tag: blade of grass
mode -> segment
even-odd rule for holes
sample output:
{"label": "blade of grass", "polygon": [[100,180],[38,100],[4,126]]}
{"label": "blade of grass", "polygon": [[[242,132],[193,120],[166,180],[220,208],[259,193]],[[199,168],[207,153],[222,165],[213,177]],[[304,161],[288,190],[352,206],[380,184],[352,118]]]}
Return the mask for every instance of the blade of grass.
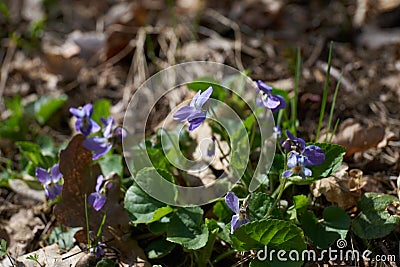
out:
{"label": "blade of grass", "polygon": [[323,119],[325,113],[325,109],[326,105],[328,92],[329,90],[329,86],[330,74],[331,64],[333,41],[331,41],[329,51],[328,61],[328,65],[326,74],[325,83],[323,90],[323,97],[321,105],[319,121],[316,135],[315,140],[317,143],[319,136],[322,125]]}
{"label": "blade of grass", "polygon": [[341,74],[336,86],[333,98],[332,105],[330,111],[328,123],[327,129],[325,137],[324,142],[327,142],[328,136],[330,130],[331,124],[333,118],[334,108],[335,110],[335,105],[339,88],[341,83],[342,77],[343,74]]}
{"label": "blade of grass", "polygon": [[334,129],[333,127],[333,131],[329,140],[329,143],[331,143],[335,133],[336,133],[338,125],[339,125],[339,121],[341,120],[338,119],[335,124]]}
{"label": "blade of grass", "polygon": [[291,129],[293,134],[296,135],[297,121],[297,109],[298,95],[298,91],[299,81],[301,74],[301,57],[300,48],[297,48],[296,68],[295,73],[294,95],[294,96],[291,102]]}

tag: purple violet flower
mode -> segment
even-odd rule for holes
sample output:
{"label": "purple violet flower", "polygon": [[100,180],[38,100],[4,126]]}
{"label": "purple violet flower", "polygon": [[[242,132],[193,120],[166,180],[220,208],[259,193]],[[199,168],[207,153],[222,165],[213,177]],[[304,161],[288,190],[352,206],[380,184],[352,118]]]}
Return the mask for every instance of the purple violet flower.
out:
{"label": "purple violet flower", "polygon": [[117,127],[116,129],[115,127],[114,134],[113,132],[115,138],[116,138],[117,141],[121,143],[123,139],[127,136],[127,131],[122,127]]}
{"label": "purple violet flower", "polygon": [[239,200],[237,196],[232,192],[228,192],[226,196],[225,197],[225,201],[228,207],[235,213],[232,217],[231,222],[231,234],[233,234],[236,229],[240,227],[240,226],[250,222],[250,220],[247,215],[247,209],[248,203],[246,198],[244,201],[242,207],[239,208]]}
{"label": "purple violet flower", "polygon": [[272,92],[272,87],[269,86],[260,80],[259,80],[255,83],[257,83],[257,88],[255,88],[258,93],[258,95],[256,99],[256,103],[258,106],[266,108],[271,109],[272,112],[276,112],[282,109],[286,108],[286,102],[284,98],[282,96],[278,95],[273,95]]}
{"label": "purple violet flower", "polygon": [[108,184],[105,180],[103,175],[99,175],[97,179],[96,186],[95,188],[96,192],[91,193],[88,197],[88,203],[92,205],[95,210],[98,211],[103,207],[106,202],[106,190],[110,188],[112,185],[112,183],[108,182]]}
{"label": "purple violet flower", "polygon": [[173,116],[174,120],[182,122],[187,121],[189,122],[189,131],[192,131],[199,127],[206,118],[206,108],[203,107],[209,99],[214,89],[210,86],[207,90],[201,93],[200,89],[193,98],[189,106],[185,106],[180,108]]}
{"label": "purple violet flower", "polygon": [[96,136],[88,138],[83,142],[83,146],[87,149],[94,152],[93,156],[93,160],[96,160],[110,151],[112,147],[112,129],[114,122],[114,120],[111,116],[107,119],[101,118],[102,121],[105,126],[103,130],[103,137]]}
{"label": "purple violet flower", "polygon": [[53,199],[60,195],[62,191],[62,185],[58,183],[61,179],[62,175],[59,170],[59,165],[55,164],[51,169],[50,173],[46,170],[40,167],[36,168],[36,177],[37,177],[39,181],[44,187],[46,196],[50,199]]}
{"label": "purple violet flower", "polygon": [[282,177],[287,178],[293,175],[297,175],[301,176],[304,181],[306,177],[308,177],[312,175],[312,171],[306,167],[305,168],[306,161],[306,157],[295,152],[291,152],[289,156],[287,164],[288,170],[284,172],[283,171]]}
{"label": "purple violet flower", "polygon": [[103,243],[98,240],[97,239],[96,235],[93,231],[89,231],[89,234],[90,238],[95,245],[90,248],[89,247],[89,252],[95,254],[97,258],[100,258],[104,256],[105,254],[104,250],[102,249],[107,247],[105,243]]}
{"label": "purple violet flower", "polygon": [[93,120],[92,121],[91,117],[93,113],[93,105],[91,104],[87,104],[81,108],[71,108],[69,109],[70,113],[76,117],[77,119],[75,126],[76,130],[81,132],[83,135],[88,136],[89,134],[98,132],[100,130],[100,126]]}
{"label": "purple violet flower", "polygon": [[313,166],[322,164],[325,160],[325,155],[321,148],[317,146],[313,145],[306,146],[306,144],[304,140],[300,138],[293,136],[293,135],[290,131],[286,130],[287,135],[289,138],[284,141],[282,145],[284,149],[288,152],[294,151],[304,156],[305,157],[304,161],[306,166]]}

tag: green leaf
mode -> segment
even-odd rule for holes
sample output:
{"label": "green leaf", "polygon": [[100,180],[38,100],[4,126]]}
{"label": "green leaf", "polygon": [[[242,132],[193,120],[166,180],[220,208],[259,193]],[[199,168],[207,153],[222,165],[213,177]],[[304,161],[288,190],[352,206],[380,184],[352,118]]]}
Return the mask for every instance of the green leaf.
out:
{"label": "green leaf", "polygon": [[33,103],[34,116],[35,118],[39,123],[39,124],[44,125],[47,121],[56,111],[62,107],[67,100],[68,99],[67,95],[62,95],[56,98],[52,98],[48,96],[43,96],[41,97]]}
{"label": "green leaf", "polygon": [[297,176],[289,178],[294,184],[309,184],[314,182],[322,178],[328,177],[334,173],[341,165],[343,160],[343,157],[346,152],[345,148],[339,145],[334,144],[322,143],[309,143],[306,145],[314,145],[318,146],[322,149],[325,154],[325,161],[321,165],[313,166],[309,166],[312,172],[312,177],[308,177],[306,180],[302,180],[301,177]]}
{"label": "green leaf", "polygon": [[203,211],[200,207],[188,207],[186,208],[179,208],[176,213],[172,216],[167,232],[167,240],[172,242],[177,243],[188,249],[199,249],[205,246],[207,242],[209,232],[207,227],[205,224],[201,225],[202,221]]}
{"label": "green leaf", "polygon": [[324,209],[323,214],[324,221],[323,224],[325,227],[327,231],[332,231],[337,232],[340,236],[341,239],[345,239],[350,226],[351,222],[349,215],[342,209],[340,207],[334,206],[329,206]]}
{"label": "green leaf", "polygon": [[48,135],[41,135],[36,139],[36,143],[40,146],[41,150],[41,153],[45,156],[57,157],[58,152],[58,148],[56,148],[52,137]]}
{"label": "green leaf", "polygon": [[338,207],[332,206],[325,208],[323,215],[324,221],[320,223],[312,211],[305,211],[300,218],[300,222],[304,231],[305,235],[311,239],[311,240],[318,248],[325,249],[329,248],[331,244],[335,241],[339,239],[345,239],[350,225],[350,219],[348,215],[345,211]]}
{"label": "green leaf", "polygon": [[152,220],[149,222],[154,222],[159,220],[163,217],[169,214],[175,210],[171,207],[169,206],[165,206],[167,207],[164,207],[157,209],[154,213]]}
{"label": "green leaf", "polygon": [[75,240],[74,239],[74,235],[81,229],[80,227],[74,228],[68,229],[70,230],[65,230],[62,226],[58,226],[54,228],[49,237],[49,243],[52,244],[57,243],[60,248],[68,250],[72,248],[74,245]]}
{"label": "green leaf", "polygon": [[298,220],[299,216],[299,214],[301,214],[305,212],[307,208],[308,202],[307,196],[303,195],[295,195],[297,196],[293,196],[293,199],[294,205],[289,208],[287,212],[290,216],[290,220]]}
{"label": "green leaf", "polygon": [[151,197],[145,192],[136,184],[135,184],[130,187],[126,193],[124,203],[126,211],[127,210],[129,217],[133,223],[147,223],[152,222],[156,211],[160,208],[166,207],[167,205]]}
{"label": "green leaf", "polygon": [[121,178],[123,173],[122,156],[117,154],[107,154],[102,157],[101,158],[98,163],[99,163],[101,170],[104,176],[107,176],[112,173],[118,174]]}
{"label": "green leaf", "polygon": [[93,113],[91,118],[101,125],[102,125],[102,123],[100,119],[101,117],[106,118],[108,118],[110,115],[110,110],[111,104],[110,100],[106,99],[100,99],[93,104]]}
{"label": "green leaf", "polygon": [[176,246],[176,244],[169,242],[162,237],[151,242],[145,249],[146,254],[149,259],[156,259],[161,258],[169,254]]}
{"label": "green leaf", "polygon": [[233,247],[238,250],[241,251],[257,250],[262,249],[266,246],[270,248],[287,250],[294,250],[301,251],[306,248],[303,231],[298,227],[292,223],[287,221],[275,219],[263,219],[263,220],[251,222],[244,225],[235,230],[234,234],[231,237]]}
{"label": "green leaf", "polygon": [[249,132],[251,131],[253,126],[256,121],[254,114],[252,114],[246,118],[243,123],[247,131]]}
{"label": "green leaf", "polygon": [[353,221],[352,228],[355,234],[364,239],[372,239],[381,238],[387,235],[392,231],[393,231],[400,221],[400,216],[393,214],[393,215],[388,212],[389,208],[391,207],[395,209],[400,205],[399,199],[393,196],[379,193],[365,193],[358,203],[358,208],[360,212]]}
{"label": "green leaf", "polygon": [[7,108],[11,113],[10,117],[0,123],[0,136],[6,138],[17,140],[23,138],[27,130],[26,123],[24,126],[24,110],[20,96],[17,96],[12,99],[5,99],[4,101]]}
{"label": "green leaf", "polygon": [[54,160],[52,157],[46,156],[43,155],[40,146],[35,143],[27,141],[19,141],[21,142],[16,142],[16,144],[20,150],[22,154],[28,158],[35,166],[39,166],[45,168],[49,168],[54,164]]}
{"label": "green leaf", "polygon": [[0,3],[0,12],[4,17],[7,21],[7,23],[10,17],[10,14],[7,4],[2,1]]}
{"label": "green leaf", "polygon": [[168,228],[169,222],[170,224],[170,219],[169,215],[166,215],[159,220],[148,224],[148,230],[155,234],[161,234],[166,232]]}
{"label": "green leaf", "polygon": [[342,146],[334,144],[322,143],[315,143],[314,145],[318,146],[322,149],[325,154],[325,160],[321,165],[309,167],[312,170],[314,179],[318,179],[327,177],[334,173],[341,165],[343,160],[343,157],[346,152],[346,149]]}
{"label": "green leaf", "polygon": [[213,213],[219,218],[219,220],[226,223],[230,221],[232,216],[232,212],[229,208],[225,203],[225,201],[219,201],[214,205],[213,209]]}
{"label": "green leaf", "polygon": [[0,258],[6,255],[7,253],[7,245],[6,240],[2,239],[0,245]]}
{"label": "green leaf", "polygon": [[[151,161],[153,166],[158,169],[163,169],[167,170],[170,166],[170,164],[168,160],[161,149],[155,148],[148,148],[150,147],[146,148],[147,152],[148,155]],[[169,150],[172,151],[174,150]]]}
{"label": "green leaf", "polygon": [[293,200],[295,209],[300,213],[305,212],[306,208],[307,210],[308,201],[307,196],[303,195],[295,195],[297,196],[293,196]]}
{"label": "green leaf", "polygon": [[285,158],[282,154],[276,153],[278,154],[275,154],[271,168],[269,172],[269,174],[273,174],[280,175],[280,171],[281,173],[284,168],[285,162]]}
{"label": "green leaf", "polygon": [[[266,194],[261,192],[251,194],[249,200],[249,208],[248,206],[249,213],[251,220],[260,220],[264,218],[270,208],[272,207],[274,200],[273,198]],[[276,217],[280,217],[279,214],[279,209],[274,209],[272,213],[272,216]]]}

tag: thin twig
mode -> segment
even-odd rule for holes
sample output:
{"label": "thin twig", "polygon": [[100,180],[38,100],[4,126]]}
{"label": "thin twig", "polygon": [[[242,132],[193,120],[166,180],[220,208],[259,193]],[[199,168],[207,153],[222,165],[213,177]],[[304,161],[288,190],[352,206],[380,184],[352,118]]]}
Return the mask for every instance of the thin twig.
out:
{"label": "thin twig", "polygon": [[229,27],[233,29],[235,37],[234,43],[235,53],[235,60],[236,66],[240,71],[244,71],[244,67],[242,63],[241,57],[242,43],[242,38],[240,29],[239,25],[235,22],[224,16],[218,12],[212,9],[206,9],[205,14],[209,15],[210,17],[214,18],[222,24]]}
{"label": "thin twig", "polygon": [[7,51],[1,67],[0,74],[0,102],[3,96],[6,84],[6,82],[8,78],[9,70],[11,65],[10,62],[11,62],[14,55],[16,49],[16,45],[14,42],[10,41],[7,43],[9,43]]}

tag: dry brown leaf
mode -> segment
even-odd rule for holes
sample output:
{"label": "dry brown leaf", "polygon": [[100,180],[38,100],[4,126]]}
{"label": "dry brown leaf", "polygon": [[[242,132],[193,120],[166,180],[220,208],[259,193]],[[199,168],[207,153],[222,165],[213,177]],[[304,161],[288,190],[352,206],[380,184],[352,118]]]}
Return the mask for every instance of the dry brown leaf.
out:
{"label": "dry brown leaf", "polygon": [[336,204],[340,207],[346,210],[356,205],[361,195],[361,190],[362,170],[354,169],[347,172],[348,166],[343,164],[333,176],[319,180],[313,185],[312,194],[313,192],[314,197],[318,197],[324,195],[328,201]]}
{"label": "dry brown leaf", "polygon": [[[60,170],[64,178],[64,183],[62,193],[62,202],[56,205],[54,211],[57,220],[66,226],[73,227],[81,227],[85,229],[86,222],[85,217],[85,204],[84,200],[86,196],[95,191],[96,179],[101,172],[99,165],[92,162],[92,153],[84,148],[82,144],[85,139],[84,135],[76,135],[70,142],[66,149],[62,150],[60,154]],[[113,185],[109,190],[107,194],[107,201],[101,210],[96,212],[92,207],[88,207],[89,226],[91,230],[97,232],[102,220],[104,213],[108,214],[103,228],[103,236],[108,246],[115,248],[120,254],[120,259],[124,262],[131,263],[136,262],[138,258],[145,259],[144,253],[134,240],[129,237],[130,224],[128,216],[121,202],[121,194],[119,186],[119,177],[113,176]],[[84,234],[75,236],[79,242],[85,242]]]}
{"label": "dry brown leaf", "polygon": [[344,146],[346,149],[346,156],[350,156],[357,152],[362,152],[370,148],[376,147],[385,137],[385,128],[376,125],[367,127],[364,127],[359,123],[352,119],[348,119],[342,123],[338,132],[333,138],[332,142]]}
{"label": "dry brown leaf", "polygon": [[21,209],[17,214],[12,215],[5,227],[10,242],[8,244],[8,250],[10,254],[14,256],[24,254],[27,249],[29,244],[35,239],[37,232],[45,227],[43,223],[39,218],[35,216],[32,209]]}

